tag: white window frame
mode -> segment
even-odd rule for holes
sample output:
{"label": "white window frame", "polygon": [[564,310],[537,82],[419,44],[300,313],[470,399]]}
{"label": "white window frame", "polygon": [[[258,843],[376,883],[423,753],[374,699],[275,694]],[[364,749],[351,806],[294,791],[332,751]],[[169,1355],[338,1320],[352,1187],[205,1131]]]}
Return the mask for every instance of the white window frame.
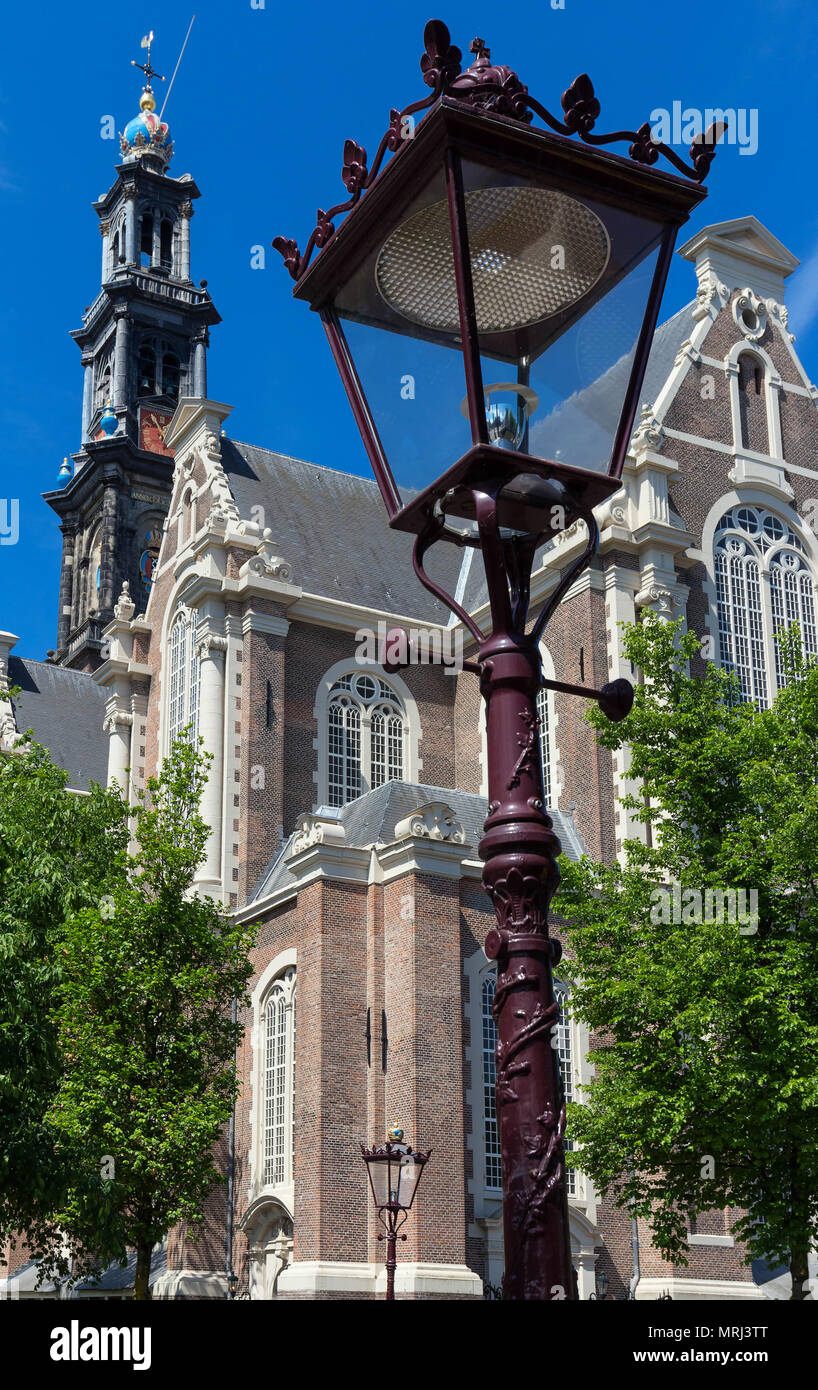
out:
{"label": "white window frame", "polygon": [[[184,604],[178,604],[168,629],[166,645],[166,656],[168,673],[167,692],[166,752],[185,725],[191,724],[191,740],[195,746],[198,733],[198,721],[200,697],[201,669],[200,657],[196,649],[196,632],[198,621],[198,613]],[[181,670],[174,670],[175,645],[183,640],[185,645]],[[174,634],[182,632],[185,636],[177,638]],[[178,713],[174,707],[180,701]]]}
{"label": "white window frame", "polygon": [[[251,1011],[252,1017],[251,1046],[252,1052],[251,1073],[250,1120],[251,1135],[249,1156],[250,1160],[249,1205],[263,1196],[271,1196],[284,1207],[292,1221],[294,1214],[294,1180],[292,1151],[290,1156],[287,1180],[283,1183],[269,1184],[265,1182],[266,1036],[266,1005],[271,992],[278,981],[286,978],[292,972],[292,1007],[295,1008],[295,993],[297,986],[297,951],[292,947],[279,952],[265,967],[251,993]],[[297,1076],[294,1070],[296,1053],[293,1048],[293,1070],[289,1101],[289,1122],[294,1141],[294,1101]],[[296,1019],[291,1033],[294,1039]]]}
{"label": "white window frame", "polygon": [[818,603],[816,599],[815,570],[802,531],[782,510],[754,501],[739,501],[723,509],[714,526],[711,560],[714,594],[716,659],[723,668],[734,670],[740,678],[743,696],[766,708],[782,685],[779,654],[774,634],[797,618],[801,622],[802,652],[818,655]]}
{"label": "white window frame", "polygon": [[[417,703],[404,682],[396,674],[387,676],[380,666],[369,664],[356,664],[348,660],[335,663],[322,677],[317,691],[314,712],[318,732],[314,744],[317,755],[317,769],[314,775],[317,797],[312,809],[317,810],[319,806],[338,804],[331,800],[330,757],[330,705],[357,712],[360,722],[360,789],[356,794],[360,796],[373,788],[372,748],[373,720],[382,711],[399,715],[403,722],[403,769],[400,781],[418,783],[422,765],[419,755],[421,732]],[[370,701],[361,698],[354,689],[355,682],[363,679],[374,681],[377,692]],[[349,678],[352,690],[338,690],[339,683]],[[376,774],[373,780],[376,786],[384,783]],[[382,780],[388,780],[389,765],[387,760],[386,777]],[[355,797],[345,796],[345,804]],[[382,696],[379,681],[384,690]]]}
{"label": "white window frame", "polygon": [[[296,1005],[296,969],[293,964],[275,977],[266,992],[261,1011],[263,1027],[263,1110],[261,1119],[262,1159],[262,1181],[265,1188],[291,1187],[293,1183],[294,1140],[295,1047]],[[277,1016],[273,1032],[270,1020]]]}

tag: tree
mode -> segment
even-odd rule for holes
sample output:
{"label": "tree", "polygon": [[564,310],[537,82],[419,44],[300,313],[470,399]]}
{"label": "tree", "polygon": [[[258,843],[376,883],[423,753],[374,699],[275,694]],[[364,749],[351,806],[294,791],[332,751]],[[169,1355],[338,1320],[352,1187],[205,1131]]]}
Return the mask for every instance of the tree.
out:
{"label": "tree", "polygon": [[644,675],[628,719],[614,726],[596,711],[590,717],[603,747],[631,747],[630,777],[642,785],[622,801],[649,830],[647,841],[627,839],[623,864],[565,863],[557,909],[568,921],[573,1012],[592,1029],[595,1078],[586,1088],[587,1103],[570,1107],[571,1133],[581,1152],[573,1159],[605,1194],[646,1218],[655,1244],[666,1256],[686,1264],[686,1216],[731,1205],[746,1212],[733,1227],[752,1257],[789,1265],[794,1300],[807,1297],[807,1252],[818,1235],[818,662],[803,658],[797,629],[778,636],[784,685],[768,710],[741,701],[735,677],[707,662],[703,674],[690,677],[686,663],[699,655],[698,638],[652,616],[625,632],[625,653]]}
{"label": "tree", "polygon": [[124,867],[127,843],[127,810],[118,794],[93,785],[87,795],[67,791],[67,773],[54,765],[45,749],[28,739],[9,753],[0,752],[0,1243],[24,1235],[34,1255],[54,1236],[52,1217],[72,1161],[65,1148],[59,1155],[46,1116],[59,1084],[61,1064],[54,1010],[61,969],[54,942],[69,916],[99,903]]}
{"label": "tree", "polygon": [[98,1263],[125,1259],[128,1249],[136,1250],[135,1300],[149,1298],[150,1252],[175,1222],[200,1223],[206,1198],[220,1178],[213,1151],[238,1093],[233,1056],[240,1029],[231,1020],[231,999],[244,997],[252,969],[247,958],[255,929],[232,926],[221,905],[191,892],[194,875],[202,860],[209,831],[198,811],[207,758],[182,737],[177,742],[135,813],[136,852],[129,873],[121,877],[104,903],[73,914],[62,931],[58,1023],[64,1071],[49,1119],[71,1151],[81,1144],[88,1159],[70,1186],[57,1219],[79,1251],[93,1252]]}

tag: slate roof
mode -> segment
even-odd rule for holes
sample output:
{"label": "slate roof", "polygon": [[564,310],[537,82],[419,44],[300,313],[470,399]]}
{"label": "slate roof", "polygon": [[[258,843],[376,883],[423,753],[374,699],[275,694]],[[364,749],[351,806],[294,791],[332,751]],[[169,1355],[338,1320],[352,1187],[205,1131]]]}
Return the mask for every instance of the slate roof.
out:
{"label": "slate roof", "polygon": [[[548,417],[532,427],[532,453],[552,458],[551,442],[558,434],[561,440],[568,435],[589,463],[600,456],[600,447],[608,451],[615,431],[631,366],[629,358],[623,357],[588,387],[571,397]],[[695,325],[692,315],[694,299],[656,328],[639,401],[653,405],[672,370],[681,345],[691,334]],[[472,613],[488,600],[482,563],[473,563],[469,571],[464,592],[464,606]],[[547,547],[543,545],[535,560],[534,570],[540,567]]]}
{"label": "slate roof", "polygon": [[[345,845],[360,848],[393,842],[396,825],[419,807],[433,801],[442,802],[449,806],[465,831],[465,852],[475,859],[487,812],[487,802],[484,797],[452,789],[392,780],[339,808],[321,808],[321,814],[336,819],[345,829]],[[296,832],[293,833],[267,864],[248,900],[248,904],[258,901],[275,891],[296,884],[287,864]],[[564,854],[571,860],[578,860],[585,850],[571,818],[558,810],[549,810]]]}
{"label": "slate roof", "polygon": [[[222,463],[241,516],[250,517],[252,507],[263,507],[264,524],[271,529],[276,549],[293,567],[293,581],[307,592],[329,598],[353,600],[363,606],[447,625],[452,614],[419,583],[412,569],[412,536],[389,529],[381,496],[374,481],[304,461],[224,437],[221,441]],[[455,591],[463,553],[452,545],[440,544],[430,558],[428,570],[450,593]]]}
{"label": "slate roof", "polygon": [[[121,1292],[133,1289],[136,1269],[136,1251],[130,1251],[125,1266],[114,1263],[103,1270],[98,1281],[83,1280],[71,1290],[61,1294],[56,1284],[47,1279],[37,1286],[38,1266],[35,1262],[30,1262],[19,1270],[16,1275],[0,1280],[0,1297],[31,1297],[50,1298],[67,1297],[73,1299]],[[167,1247],[164,1241],[152,1251],[149,1284],[153,1285],[167,1270]]]}
{"label": "slate roof", "polygon": [[103,730],[106,694],[88,674],[48,663],[12,656],[8,660],[9,685],[20,687],[20,693],[13,701],[13,710],[18,733],[31,729],[35,739],[49,750],[53,761],[68,772],[70,789],[87,790],[91,780],[105,785],[107,780],[108,740]]}

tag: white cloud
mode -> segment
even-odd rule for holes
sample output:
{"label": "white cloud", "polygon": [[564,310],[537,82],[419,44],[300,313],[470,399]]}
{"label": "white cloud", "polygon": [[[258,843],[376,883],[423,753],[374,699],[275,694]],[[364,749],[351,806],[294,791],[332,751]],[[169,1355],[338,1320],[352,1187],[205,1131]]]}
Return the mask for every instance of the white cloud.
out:
{"label": "white cloud", "polygon": [[788,291],[787,299],[791,329],[802,336],[806,336],[814,326],[818,313],[818,247],[795,273]]}

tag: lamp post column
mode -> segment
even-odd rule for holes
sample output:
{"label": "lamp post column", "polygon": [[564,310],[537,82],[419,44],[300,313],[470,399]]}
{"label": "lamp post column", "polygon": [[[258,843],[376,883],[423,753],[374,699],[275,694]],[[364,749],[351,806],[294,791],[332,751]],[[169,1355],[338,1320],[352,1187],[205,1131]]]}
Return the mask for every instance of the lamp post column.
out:
{"label": "lamp post column", "polygon": [[561,946],[548,935],[548,906],[560,880],[556,859],[561,847],[543,806],[536,697],[539,686],[539,657],[532,645],[510,634],[494,632],[480,652],[487,711],[487,739],[490,805],[479,855],[485,860],[483,880],[495,908],[498,923],[488,934],[485,950],[498,967],[494,1012],[498,1032],[496,1099],[502,1149],[505,1264],[503,1295],[505,1300],[572,1299],[574,1295],[563,1144],[565,1109],[554,1031],[558,1016],[552,981],[552,965],[560,958]]}

